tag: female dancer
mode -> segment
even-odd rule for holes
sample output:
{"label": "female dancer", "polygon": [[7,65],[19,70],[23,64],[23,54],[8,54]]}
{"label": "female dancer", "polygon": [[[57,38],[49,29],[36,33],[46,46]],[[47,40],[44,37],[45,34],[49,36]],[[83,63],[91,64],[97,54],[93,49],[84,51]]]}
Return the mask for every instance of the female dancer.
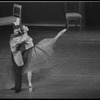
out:
{"label": "female dancer", "polygon": [[42,40],[36,45],[35,45],[26,51],[25,51],[23,55],[24,60],[24,62],[27,57],[26,63],[27,62],[26,64],[25,62],[24,69],[24,73],[27,73],[28,80],[29,86],[29,92],[32,92],[32,88],[33,90],[32,85],[32,81],[31,83],[32,76],[32,72],[39,69],[43,68],[43,65],[42,64],[46,62],[50,57],[53,53],[54,51],[53,52],[53,47],[57,40],[62,34],[63,36],[63,33],[67,30],[65,29],[64,29],[58,33],[54,38],[47,38]]}

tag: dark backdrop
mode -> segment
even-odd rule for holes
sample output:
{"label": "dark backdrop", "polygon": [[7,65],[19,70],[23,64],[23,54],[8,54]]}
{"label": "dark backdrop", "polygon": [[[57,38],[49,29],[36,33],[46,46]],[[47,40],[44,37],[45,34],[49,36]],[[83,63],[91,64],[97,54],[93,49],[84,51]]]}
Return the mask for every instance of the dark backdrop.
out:
{"label": "dark backdrop", "polygon": [[57,24],[61,23],[64,24],[65,22],[65,13],[64,2],[44,2],[46,3],[42,2],[4,2],[6,3],[0,2],[0,12],[3,12],[1,13],[0,13],[0,17],[11,16],[12,14],[13,5],[14,3],[21,4],[22,6],[22,21],[23,23],[32,24],[38,23],[39,24],[44,23],[45,25],[45,23],[49,24],[56,23],[54,24],[58,23]]}
{"label": "dark backdrop", "polygon": [[[0,2],[0,12],[3,12],[1,13],[0,13],[0,17],[10,16],[12,15],[13,5],[14,3],[21,4],[22,6],[22,22],[26,24],[65,24],[65,2],[42,2],[44,1],[40,2],[16,2],[12,1],[14,2]],[[82,3],[83,4],[82,7],[83,23],[83,25],[85,21],[84,4]]]}
{"label": "dark backdrop", "polygon": [[[65,7],[64,3],[66,2],[0,2],[0,17],[10,16],[12,15],[13,5],[14,3],[21,4],[22,6],[22,22],[28,24],[65,24]],[[96,26],[100,27],[100,2],[83,2],[82,5],[82,12],[83,20],[83,24],[87,26],[86,27],[90,26],[91,27],[98,27]]]}
{"label": "dark backdrop", "polygon": [[100,2],[86,2],[86,24],[87,28],[88,26],[92,28],[92,27],[96,27],[100,28]]}

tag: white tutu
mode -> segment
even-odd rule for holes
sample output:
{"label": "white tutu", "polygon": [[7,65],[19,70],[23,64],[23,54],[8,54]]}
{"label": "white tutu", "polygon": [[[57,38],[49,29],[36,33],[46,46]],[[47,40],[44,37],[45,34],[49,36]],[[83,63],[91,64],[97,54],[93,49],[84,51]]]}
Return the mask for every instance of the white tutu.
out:
{"label": "white tutu", "polygon": [[28,52],[28,57],[27,55],[28,58],[24,73],[28,73],[26,72],[31,71],[37,70],[42,68],[47,67],[47,68],[51,66],[49,66],[50,64],[50,58],[54,52],[53,48],[55,43],[56,43],[56,40],[67,30],[65,29],[61,31],[57,34],[57,36],[53,38],[49,38],[41,40],[38,44],[31,48]]}

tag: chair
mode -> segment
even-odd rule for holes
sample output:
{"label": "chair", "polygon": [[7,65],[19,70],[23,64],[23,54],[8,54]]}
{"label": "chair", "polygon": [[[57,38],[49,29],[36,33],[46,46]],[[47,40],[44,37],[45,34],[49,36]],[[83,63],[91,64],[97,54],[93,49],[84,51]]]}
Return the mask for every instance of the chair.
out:
{"label": "chair", "polygon": [[[21,14],[22,6],[17,4],[14,4],[13,7],[13,15],[12,16],[2,17],[0,19],[0,26],[5,25],[9,25],[13,23],[15,20],[16,22],[17,17],[19,17],[21,19]],[[21,24],[21,20],[20,21]]]}
{"label": "chair", "polygon": [[[66,20],[67,24],[66,22],[67,29],[68,31],[70,26],[72,23],[73,25],[73,21],[74,23],[77,28],[79,23],[79,27],[81,31],[82,23],[82,19],[81,10],[81,6],[80,2],[67,2],[65,5],[65,14]],[[70,21],[71,23],[70,25]]]}
{"label": "chair", "polygon": [[22,9],[22,5],[14,4],[13,7],[13,16],[18,17],[20,18],[20,22],[21,21],[21,17]]}

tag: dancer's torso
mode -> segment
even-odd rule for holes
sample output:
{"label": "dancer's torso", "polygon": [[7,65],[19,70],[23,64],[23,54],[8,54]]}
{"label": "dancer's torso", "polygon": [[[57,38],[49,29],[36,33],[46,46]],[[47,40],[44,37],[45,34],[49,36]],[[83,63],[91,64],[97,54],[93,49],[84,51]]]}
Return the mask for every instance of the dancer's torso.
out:
{"label": "dancer's torso", "polygon": [[33,39],[29,36],[26,34],[25,34],[18,36],[14,36],[13,33],[10,37],[10,48],[12,52],[13,52],[17,51],[21,43],[22,45],[23,41],[25,44],[25,48],[28,49],[34,46],[33,41]]}

